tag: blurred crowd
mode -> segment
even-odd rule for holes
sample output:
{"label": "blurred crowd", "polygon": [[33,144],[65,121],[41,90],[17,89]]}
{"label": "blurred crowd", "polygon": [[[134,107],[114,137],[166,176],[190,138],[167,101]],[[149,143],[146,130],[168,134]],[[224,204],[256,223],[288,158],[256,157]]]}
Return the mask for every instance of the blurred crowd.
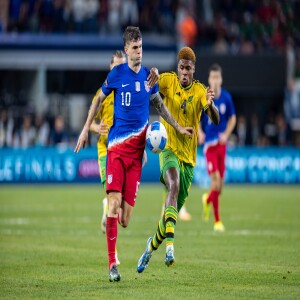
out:
{"label": "blurred crowd", "polygon": [[35,146],[39,146],[43,147],[48,146],[55,146],[60,145],[67,146],[72,145],[74,140],[72,137],[71,133],[66,130],[64,118],[61,115],[57,116],[52,120],[47,119],[42,115],[35,115],[27,113],[20,119],[12,117],[12,112],[6,109],[0,108],[0,148],[7,147],[22,148],[26,148]]}
{"label": "blurred crowd", "polygon": [[[12,117],[12,111],[0,107],[0,148],[7,147],[22,148],[26,148],[34,146],[64,146],[73,147],[77,138],[77,134],[70,131],[65,123],[64,118],[60,115],[50,119],[40,115],[26,114],[20,119]],[[244,115],[237,115],[237,125],[229,140],[229,146],[233,147],[240,146],[256,146],[260,147],[273,146],[286,146],[295,145],[300,147],[300,135],[294,135],[284,117],[282,113],[276,114],[271,112],[266,120],[261,120],[255,112],[248,120]],[[90,145],[96,145],[97,139],[97,135],[90,135]]]}
{"label": "blurred crowd", "polygon": [[264,50],[284,51],[287,38],[292,38],[298,46],[300,41],[300,1],[286,0],[207,0],[200,1],[192,0],[153,0],[149,1],[143,0],[0,0],[0,32],[17,33],[27,32],[32,33],[62,33],[103,34],[120,33],[128,24],[140,26],[143,33],[147,32],[177,36],[181,43],[191,46],[212,46],[214,51],[219,54],[228,53],[234,53],[250,54]]}

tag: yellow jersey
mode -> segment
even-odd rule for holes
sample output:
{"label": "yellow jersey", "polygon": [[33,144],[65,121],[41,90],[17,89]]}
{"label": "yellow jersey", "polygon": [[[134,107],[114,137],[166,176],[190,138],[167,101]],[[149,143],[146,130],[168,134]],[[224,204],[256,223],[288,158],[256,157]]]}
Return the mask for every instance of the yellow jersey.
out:
{"label": "yellow jersey", "polygon": [[202,110],[206,110],[208,106],[206,98],[206,87],[197,80],[193,80],[189,86],[184,89],[181,85],[178,77],[175,72],[166,72],[159,75],[159,91],[163,96],[163,101],[178,124],[184,127],[194,127],[195,133],[191,139],[187,136],[181,134],[164,120],[161,117],[161,121],[167,129],[168,138],[166,148],[172,151],[177,156],[179,160],[192,166],[195,166],[196,162],[197,142],[198,125],[200,121]]}
{"label": "yellow jersey", "polygon": [[[114,105],[114,94],[112,91],[107,97],[102,104],[102,105],[100,109],[97,113],[94,119],[95,121],[99,121],[99,120],[111,127],[113,123]],[[107,139],[108,139],[107,135],[100,135],[98,141],[97,145],[98,151],[98,157],[106,156],[107,154]],[[102,89],[99,89],[93,99],[93,102],[99,94],[101,90]]]}

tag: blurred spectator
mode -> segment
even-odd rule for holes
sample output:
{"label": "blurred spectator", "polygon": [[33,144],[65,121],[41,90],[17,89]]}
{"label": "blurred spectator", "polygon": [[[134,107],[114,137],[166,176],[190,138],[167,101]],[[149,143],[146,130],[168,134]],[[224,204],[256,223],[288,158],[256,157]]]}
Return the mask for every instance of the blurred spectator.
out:
{"label": "blurred spectator", "polygon": [[35,138],[36,132],[35,128],[32,124],[32,119],[31,115],[28,114],[23,117],[23,122],[20,130],[19,135],[20,146],[23,148],[27,148],[35,145]]}
{"label": "blurred spectator", "polygon": [[277,137],[277,145],[281,146],[285,146],[288,145],[288,127],[284,118],[282,114],[278,114],[276,117],[276,121]]}
{"label": "blurred spectator", "polygon": [[300,130],[297,124],[299,123],[300,117],[300,50],[297,54],[296,51],[294,41],[290,36],[287,42],[286,49],[287,71],[287,87],[284,102],[284,106],[285,118],[289,121],[290,127],[294,130]]}
{"label": "blurred spectator", "polygon": [[253,145],[258,145],[258,142],[260,134],[260,127],[258,117],[256,113],[254,113],[251,115],[250,124],[250,144]]}
{"label": "blurred spectator", "polygon": [[9,0],[1,0],[0,3],[0,33],[2,32],[6,32],[7,30],[8,21],[9,13],[8,15],[9,9]]}
{"label": "blurred spectator", "polygon": [[39,146],[48,146],[49,142],[49,137],[50,129],[49,124],[45,119],[43,115],[37,115],[35,121],[36,133],[36,137],[35,144]]}
{"label": "blurred spectator", "polygon": [[139,17],[137,2],[134,0],[123,0],[121,4],[120,10],[121,16],[121,23],[123,27],[125,27],[129,24],[133,25],[131,26],[136,26],[138,25]]}
{"label": "blurred spectator", "polygon": [[247,124],[245,116],[241,115],[239,115],[237,119],[237,124],[236,128],[237,134],[237,144],[240,146],[245,146],[246,142],[247,128]]}
{"label": "blurred spectator", "polygon": [[121,16],[120,14],[121,0],[110,0],[108,3],[108,18],[107,22],[109,27],[109,31],[113,33],[117,33],[120,32],[121,28]]}
{"label": "blurred spectator", "polygon": [[50,144],[53,145],[63,145],[67,143],[68,141],[68,136],[66,130],[65,132],[64,118],[60,115],[56,117],[54,123],[54,127],[51,133]]}
{"label": "blurred spectator", "polygon": [[276,145],[277,139],[277,128],[276,128],[274,112],[270,112],[267,119],[265,124],[264,127],[264,134],[265,136],[268,140],[271,145]]}
{"label": "blurred spectator", "polygon": [[5,109],[1,109],[0,114],[0,147],[9,147],[13,146],[13,135],[14,125],[14,121],[12,117],[8,115],[8,111]]}

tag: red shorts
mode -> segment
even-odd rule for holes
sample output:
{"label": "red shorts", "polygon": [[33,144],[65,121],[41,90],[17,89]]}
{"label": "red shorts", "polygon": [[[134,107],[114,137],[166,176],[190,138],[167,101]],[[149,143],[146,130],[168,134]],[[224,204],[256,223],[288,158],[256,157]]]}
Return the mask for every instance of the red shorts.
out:
{"label": "red shorts", "polygon": [[209,146],[206,151],[205,155],[206,157],[207,167],[208,173],[209,175],[217,171],[219,171],[221,178],[224,178],[225,168],[226,147],[226,145],[224,144],[220,144],[218,143],[217,145]]}
{"label": "red shorts", "polygon": [[122,195],[122,199],[126,201],[129,205],[134,206],[140,182],[141,173],[142,167],[142,162],[140,159],[136,159],[124,156],[114,152],[108,152],[107,156],[106,175],[106,192],[108,193],[111,191],[119,191]]}

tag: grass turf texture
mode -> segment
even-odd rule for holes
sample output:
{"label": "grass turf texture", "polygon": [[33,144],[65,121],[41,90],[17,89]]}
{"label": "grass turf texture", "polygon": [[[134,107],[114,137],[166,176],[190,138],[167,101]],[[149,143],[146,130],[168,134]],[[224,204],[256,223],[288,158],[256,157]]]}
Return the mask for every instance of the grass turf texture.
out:
{"label": "grass turf texture", "polygon": [[193,217],[191,222],[178,221],[175,233],[175,251],[176,263],[174,267],[167,268],[163,262],[165,255],[165,244],[154,253],[148,268],[141,275],[136,272],[137,261],[144,250],[147,238],[154,234],[160,213],[162,200],[162,187],[158,185],[147,185],[143,184],[140,190],[130,225],[125,229],[119,227],[118,249],[121,262],[119,269],[123,280],[118,283],[109,283],[108,278],[106,244],[105,236],[100,231],[103,191],[100,186],[0,186],[0,299],[59,299],[63,298],[76,299],[281,299],[300,299],[300,189],[296,186],[226,186],[221,202],[221,210],[226,230],[223,234],[214,234],[212,220],[208,223],[201,222],[201,195],[203,191],[196,187],[192,187],[187,207]]}

